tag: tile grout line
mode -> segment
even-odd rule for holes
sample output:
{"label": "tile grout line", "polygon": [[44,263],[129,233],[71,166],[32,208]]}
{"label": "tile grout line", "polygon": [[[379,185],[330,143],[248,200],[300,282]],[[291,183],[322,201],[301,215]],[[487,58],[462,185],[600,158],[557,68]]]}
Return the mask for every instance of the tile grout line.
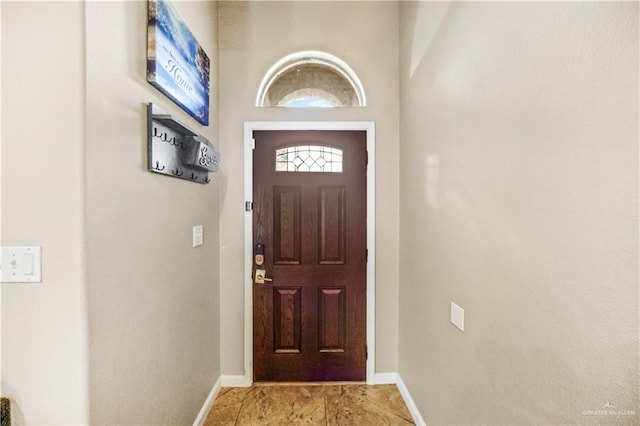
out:
{"label": "tile grout line", "polygon": [[368,402],[380,410],[384,412],[386,412],[411,424],[415,424],[413,420],[414,419],[408,419],[404,417],[398,413],[394,410],[393,410],[385,404],[383,405],[376,401],[372,400],[367,397]]}
{"label": "tile grout line", "polygon": [[326,390],[323,389],[323,399],[324,403],[325,419],[325,426],[328,426],[328,416],[327,403]]}
{"label": "tile grout line", "polygon": [[234,426],[238,425],[238,421],[240,417],[240,414],[245,403],[247,396],[253,389],[250,389],[250,390],[246,392],[242,400],[242,402],[239,409],[235,419]]}

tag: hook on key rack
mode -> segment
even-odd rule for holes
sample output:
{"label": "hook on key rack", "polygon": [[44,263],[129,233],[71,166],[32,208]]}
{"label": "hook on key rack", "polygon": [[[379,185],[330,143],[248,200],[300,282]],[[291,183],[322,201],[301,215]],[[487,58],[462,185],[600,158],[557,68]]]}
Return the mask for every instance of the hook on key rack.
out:
{"label": "hook on key rack", "polygon": [[201,184],[211,183],[212,179],[206,175],[210,172],[217,172],[219,158],[219,154],[207,139],[173,118],[169,114],[152,104],[147,104],[147,139],[148,147],[147,170]]}

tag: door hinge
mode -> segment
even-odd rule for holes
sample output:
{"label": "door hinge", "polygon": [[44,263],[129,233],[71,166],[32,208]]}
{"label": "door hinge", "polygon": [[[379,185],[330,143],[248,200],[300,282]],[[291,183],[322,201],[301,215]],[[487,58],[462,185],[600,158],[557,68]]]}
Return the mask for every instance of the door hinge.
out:
{"label": "door hinge", "polygon": [[255,150],[256,146],[256,142],[255,139],[252,138],[252,150]]}
{"label": "door hinge", "polygon": [[365,259],[365,263],[368,263],[368,249],[366,249]]}
{"label": "door hinge", "polygon": [[368,360],[368,346],[366,346],[365,355],[365,359]]}
{"label": "door hinge", "polygon": [[366,152],[366,165],[368,165],[369,161],[369,155],[367,150]]}
{"label": "door hinge", "polygon": [[247,212],[251,212],[253,209],[253,202],[249,201],[246,201],[245,204],[245,211]]}

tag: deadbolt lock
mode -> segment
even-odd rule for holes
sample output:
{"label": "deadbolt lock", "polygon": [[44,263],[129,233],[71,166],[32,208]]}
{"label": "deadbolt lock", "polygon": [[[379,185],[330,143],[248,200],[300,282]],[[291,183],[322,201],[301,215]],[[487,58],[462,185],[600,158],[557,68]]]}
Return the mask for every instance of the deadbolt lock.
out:
{"label": "deadbolt lock", "polygon": [[265,248],[264,244],[260,243],[257,243],[254,250],[254,261],[257,266],[260,266],[264,264],[265,256]]}

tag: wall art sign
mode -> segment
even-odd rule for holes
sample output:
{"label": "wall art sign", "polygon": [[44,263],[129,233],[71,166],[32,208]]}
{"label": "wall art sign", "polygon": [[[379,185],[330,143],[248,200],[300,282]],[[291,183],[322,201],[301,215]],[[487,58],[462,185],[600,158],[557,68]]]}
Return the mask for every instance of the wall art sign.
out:
{"label": "wall art sign", "polygon": [[163,0],[149,0],[148,7],[147,81],[172,100],[203,125],[207,126],[209,121],[210,60],[187,26],[181,19],[170,2]]}

